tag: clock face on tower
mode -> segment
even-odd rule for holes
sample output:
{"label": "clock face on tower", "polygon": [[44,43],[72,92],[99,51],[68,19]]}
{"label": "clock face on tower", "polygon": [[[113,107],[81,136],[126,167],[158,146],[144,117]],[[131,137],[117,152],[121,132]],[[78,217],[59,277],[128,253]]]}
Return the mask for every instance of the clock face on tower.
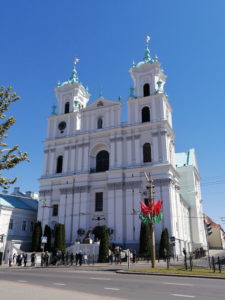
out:
{"label": "clock face on tower", "polygon": [[66,127],[66,123],[67,122],[63,121],[59,123],[58,128],[61,132],[62,133]]}

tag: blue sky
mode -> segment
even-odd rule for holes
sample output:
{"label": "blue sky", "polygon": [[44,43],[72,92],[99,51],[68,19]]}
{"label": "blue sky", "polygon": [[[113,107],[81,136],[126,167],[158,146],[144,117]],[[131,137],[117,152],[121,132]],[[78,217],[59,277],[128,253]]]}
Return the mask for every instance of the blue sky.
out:
{"label": "blue sky", "polygon": [[[78,0],[14,1],[1,2],[0,35],[1,39],[0,62],[0,85],[11,85],[22,99],[11,107],[10,112],[18,120],[10,131],[7,141],[10,145],[19,144],[22,150],[29,152],[30,163],[22,163],[4,175],[19,176],[16,184],[24,191],[28,190],[37,191],[39,186],[38,182],[43,166],[43,141],[46,137],[47,124],[46,119],[51,113],[51,106],[56,103],[54,92],[57,82],[67,80],[71,74],[74,57],[78,56],[80,61],[77,67],[80,79],[84,85],[88,85],[91,96],[90,103],[97,98],[102,86],[105,99],[117,100],[120,95],[124,104],[129,94],[129,89],[132,84],[128,71],[133,59],[137,62],[143,59],[144,51],[145,34],[151,35],[150,48],[152,55],[157,54],[168,78],[165,88],[173,109],[173,124],[176,135],[176,152],[182,152],[194,147],[196,151],[202,182],[202,196],[205,213],[220,223],[219,217],[225,217],[225,178],[224,157],[225,141],[224,137],[225,127],[224,116],[225,104],[225,0],[212,1],[202,0],[156,0],[119,0]],[[125,119],[125,108],[123,118]]]}

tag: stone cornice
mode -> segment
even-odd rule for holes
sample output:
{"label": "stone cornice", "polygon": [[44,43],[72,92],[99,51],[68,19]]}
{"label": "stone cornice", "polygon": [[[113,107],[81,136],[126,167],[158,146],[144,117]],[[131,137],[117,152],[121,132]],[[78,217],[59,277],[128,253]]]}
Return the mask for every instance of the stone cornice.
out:
{"label": "stone cornice", "polygon": [[[169,134],[173,137],[174,137],[174,133],[167,120],[159,120],[159,121],[144,123],[137,123],[125,126],[111,127],[103,129],[101,132],[94,130],[86,132],[77,132],[72,135],[62,137],[44,141],[45,145],[52,145],[52,144],[56,145],[55,143],[61,144],[65,144],[65,141],[69,141],[73,142],[78,143],[82,143],[80,141],[83,137],[86,138],[90,139],[92,137],[99,136],[104,137],[108,136],[109,137],[113,135],[116,137],[115,135],[118,134],[120,135],[123,134],[123,138],[127,137],[126,136],[126,131],[128,130],[132,131],[133,130],[137,132],[138,131],[142,132],[145,128],[150,130],[150,133],[153,129],[155,131],[155,126],[162,128],[166,127],[165,130],[168,130]],[[79,140],[76,142],[76,138],[77,139]]]}

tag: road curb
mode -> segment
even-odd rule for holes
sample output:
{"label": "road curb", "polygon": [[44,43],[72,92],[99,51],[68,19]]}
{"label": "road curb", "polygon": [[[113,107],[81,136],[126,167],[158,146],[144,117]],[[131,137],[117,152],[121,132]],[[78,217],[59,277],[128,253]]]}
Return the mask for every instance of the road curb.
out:
{"label": "road curb", "polygon": [[197,278],[214,279],[220,279],[225,280],[225,276],[219,276],[215,275],[215,276],[200,275],[182,274],[178,274],[174,273],[172,274],[166,273],[162,273],[144,272],[135,272],[129,271],[119,270],[115,272],[119,274],[139,275],[149,275],[160,276],[177,277],[184,277]]}

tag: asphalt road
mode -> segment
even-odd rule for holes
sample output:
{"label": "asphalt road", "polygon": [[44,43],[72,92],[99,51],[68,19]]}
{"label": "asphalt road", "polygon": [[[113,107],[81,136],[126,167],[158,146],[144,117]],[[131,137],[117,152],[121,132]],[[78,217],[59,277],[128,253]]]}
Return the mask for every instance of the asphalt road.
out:
{"label": "asphalt road", "polygon": [[91,270],[79,268],[51,268],[45,269],[37,268],[35,269],[0,269],[0,291],[1,299],[8,300],[31,300],[39,299],[44,300],[71,299],[80,299],[84,300],[89,299],[95,300],[114,298],[118,299],[151,300],[193,299],[216,300],[225,300],[225,280],[217,279],[207,279],[179,277],[117,274],[113,271]]}

